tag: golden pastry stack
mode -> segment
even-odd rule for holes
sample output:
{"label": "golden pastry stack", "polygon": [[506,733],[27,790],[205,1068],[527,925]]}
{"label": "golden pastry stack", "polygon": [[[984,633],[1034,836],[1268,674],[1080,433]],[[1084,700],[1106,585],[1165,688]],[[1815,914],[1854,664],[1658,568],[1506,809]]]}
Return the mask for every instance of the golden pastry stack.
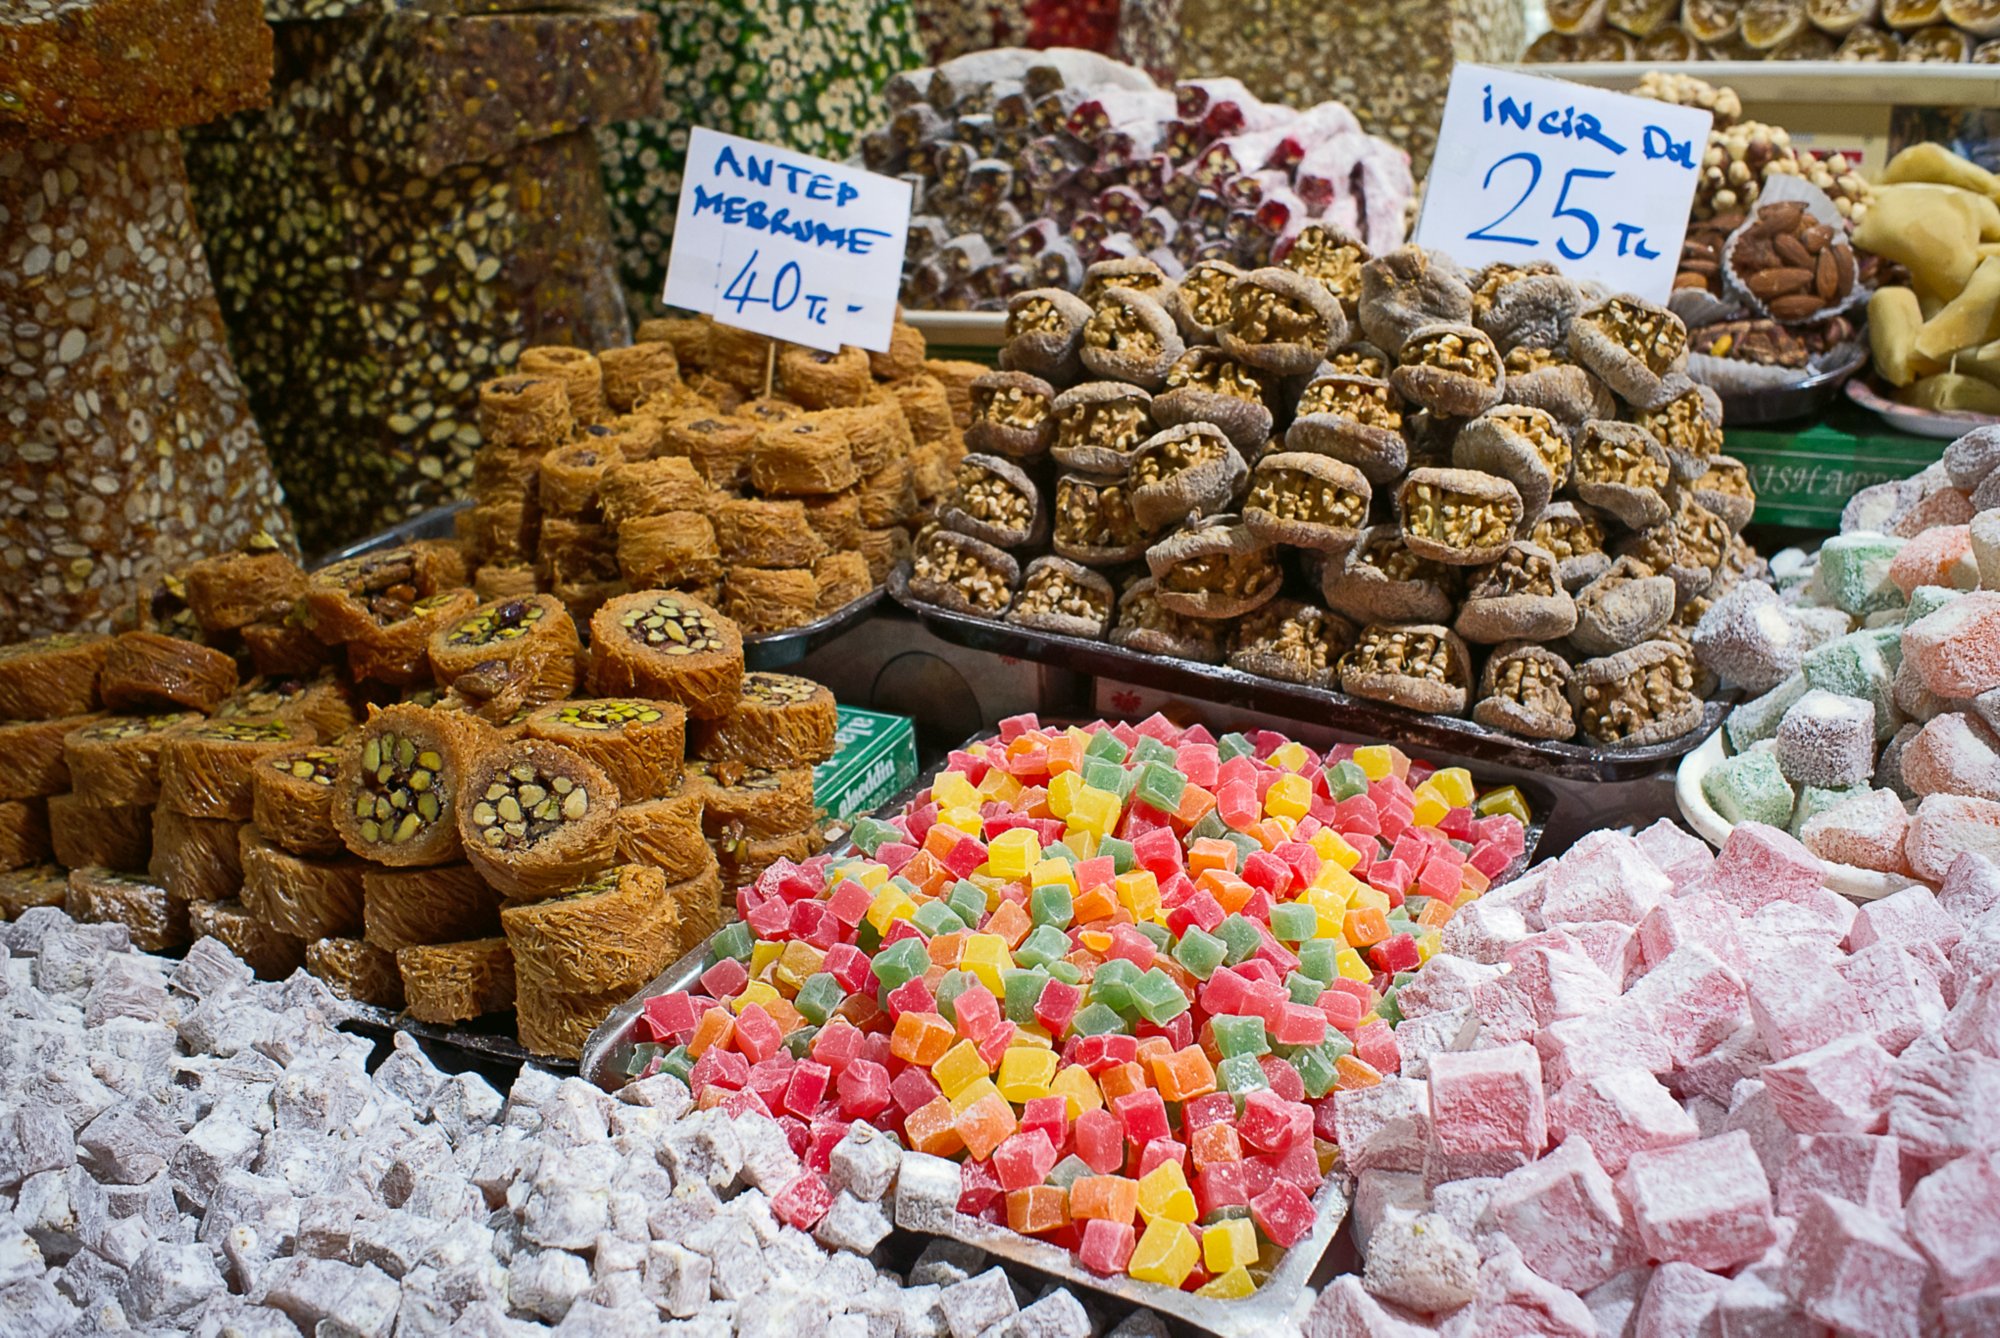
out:
{"label": "golden pastry stack", "polygon": [[565,348],[528,348],[516,372],[480,387],[481,447],[474,467],[474,506],[463,516],[461,533],[477,565],[474,587],[483,599],[548,591],[582,624],[608,600],[635,590],[676,589],[714,604],[751,636],[814,622],[869,592],[908,545],[908,528],[949,482],[967,415],[964,390],[980,367],[925,361],[922,334],[899,320],[887,354],[847,347],[829,355],[699,319],[647,321],[634,346],[591,353]]}
{"label": "golden pastry stack", "polygon": [[162,583],[134,613],[144,628],[114,637],[57,637],[0,650],[0,911],[61,904],[79,918],[124,922],[139,946],[158,952],[210,933],[273,978],[305,966],[345,996],[445,1025],[515,1009],[523,1044],[536,1053],[572,1058],[610,1008],[722,923],[724,880],[752,880],[777,857],[805,858],[817,847],[811,767],[832,754],[835,706],[824,687],[789,675],[745,674],[740,630],[697,597],[658,589],[619,594],[596,609],[588,649],[567,605],[552,593],[479,599],[454,544],[420,543],[343,561],[308,575],[261,542]]}

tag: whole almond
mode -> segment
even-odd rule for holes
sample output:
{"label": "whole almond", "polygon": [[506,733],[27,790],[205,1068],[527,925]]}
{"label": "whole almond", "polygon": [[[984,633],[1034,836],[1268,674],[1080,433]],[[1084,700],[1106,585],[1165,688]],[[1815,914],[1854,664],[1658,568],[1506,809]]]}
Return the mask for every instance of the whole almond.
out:
{"label": "whole almond", "polygon": [[1801,268],[1809,268],[1813,263],[1812,257],[1798,238],[1788,234],[1779,234],[1772,239],[1773,248],[1777,254],[1786,264]]}
{"label": "whole almond", "polygon": [[1813,277],[1814,289],[1818,296],[1825,301],[1832,302],[1839,294],[1838,271],[1832,250],[1822,250],[1818,256]]}
{"label": "whole almond", "polygon": [[1769,301],[1776,298],[1804,291],[1813,280],[1813,273],[1808,269],[1783,267],[1761,271],[1748,277],[1745,282],[1752,294],[1762,300]]}
{"label": "whole almond", "polygon": [[1832,230],[1823,225],[1815,224],[1805,227],[1799,236],[1809,252],[1817,254],[1823,250],[1833,238]]}
{"label": "whole almond", "polygon": [[1844,294],[1852,291],[1855,280],[1855,262],[1851,249],[1838,245],[1830,250],[1835,262],[1838,278],[1837,291]]}
{"label": "whole almond", "polygon": [[1804,206],[1802,202],[1794,200],[1775,203],[1764,206],[1759,212],[1759,219],[1768,226],[1780,230],[1788,230],[1796,226],[1804,216]]}
{"label": "whole almond", "polygon": [[1772,316],[1781,321],[1798,321],[1813,316],[1822,310],[1825,304],[1816,296],[1806,293],[1798,293],[1776,299],[1768,304]]}
{"label": "whole almond", "polygon": [[1673,288],[1679,290],[1706,290],[1710,280],[1701,274],[1687,271],[1682,271],[1676,275],[1673,284]]}
{"label": "whole almond", "polygon": [[1713,277],[1719,274],[1719,265],[1714,258],[1692,258],[1683,260],[1680,268],[1684,272],[1690,272],[1707,277]]}

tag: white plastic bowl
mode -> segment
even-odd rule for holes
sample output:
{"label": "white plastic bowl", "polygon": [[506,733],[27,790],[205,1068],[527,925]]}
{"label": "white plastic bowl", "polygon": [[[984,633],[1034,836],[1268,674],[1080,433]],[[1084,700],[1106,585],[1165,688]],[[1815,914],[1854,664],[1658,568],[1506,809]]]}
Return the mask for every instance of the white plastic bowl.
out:
{"label": "white plastic bowl", "polygon": [[[1706,799],[1701,783],[1708,773],[1723,762],[1727,755],[1723,732],[1719,730],[1695,750],[1684,757],[1677,770],[1675,782],[1676,802],[1684,819],[1706,841],[1719,849],[1733,829],[1733,824],[1720,815]],[[1825,861],[1826,886],[1854,901],[1872,901],[1912,885],[1915,879]]]}

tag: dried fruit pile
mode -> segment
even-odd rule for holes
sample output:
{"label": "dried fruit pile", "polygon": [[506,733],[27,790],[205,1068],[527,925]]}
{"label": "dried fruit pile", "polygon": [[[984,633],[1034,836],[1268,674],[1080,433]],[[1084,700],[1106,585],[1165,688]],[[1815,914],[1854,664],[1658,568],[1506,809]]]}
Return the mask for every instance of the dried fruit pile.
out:
{"label": "dried fruit pile", "polygon": [[[809,1166],[771,1199],[780,1221],[810,1231],[829,1213],[837,1195],[818,1156],[864,1121],[895,1132],[922,1157],[960,1158],[935,1209],[963,1212],[1065,1245],[1091,1270],[1232,1299],[1254,1292],[1273,1259],[1314,1229],[1313,1195],[1330,1168],[1335,1094],[1371,1088],[1403,1064],[1394,1029],[1398,989],[1436,949],[1439,931],[1522,856],[1527,807],[1512,786],[1478,795],[1464,768],[1433,770],[1386,746],[1339,747],[1323,757],[1276,734],[1213,736],[1153,719],[1059,730],[1023,716],[961,754],[898,816],[856,824],[857,857],[777,865],[739,895],[744,918],[717,936],[698,986],[647,1000],[632,1068],[685,1078],[698,1106],[774,1116]],[[933,1192],[905,1163],[901,1195]]]}
{"label": "dried fruit pile", "polygon": [[1634,747],[1680,737],[1698,723],[1707,687],[1685,638],[1710,601],[1761,562],[1739,535],[1755,506],[1745,467],[1722,453],[1720,400],[1687,377],[1688,331],[1669,309],[1586,291],[1546,265],[1463,273],[1444,256],[1408,246],[1382,255],[1317,222],[1298,235],[1280,266],[1245,272],[1224,261],[1200,261],[1177,281],[1146,259],[1103,261],[1086,271],[1082,294],[1036,289],[1012,298],[1002,368],[973,380],[967,457],[910,559],[908,596],[950,610],[1327,688],[1537,738]]}
{"label": "dried fruit pile", "polygon": [[1145,256],[1174,277],[1200,259],[1223,259],[1254,267],[1281,253],[1311,220],[1324,219],[1384,250],[1401,242],[1414,187],[1407,153],[1366,133],[1344,105],[1327,101],[1303,111],[1263,102],[1233,78],[1190,79],[1163,90],[1141,71],[1086,52],[983,51],[891,78],[884,90],[889,124],[861,139],[861,159],[870,170],[905,177],[915,190],[902,297],[914,309],[999,309],[1015,294],[1033,288],[1077,289],[1089,264]]}
{"label": "dried fruit pile", "polygon": [[1531,62],[1748,60],[1947,63],[2000,61],[2000,7],[1983,0],[1882,0],[1829,0],[1691,0],[1681,5],[1659,0],[1554,0],[1547,7],[1550,29],[1530,45],[1523,59]]}
{"label": "dried fruit pile", "polygon": [[774,632],[817,621],[870,592],[908,545],[908,527],[945,487],[960,454],[964,385],[980,368],[925,359],[923,335],[900,321],[886,354],[846,346],[835,355],[785,344],[701,319],[648,321],[634,345],[593,354],[570,348],[529,348],[515,374],[479,386],[483,446],[471,461],[473,506],[461,520],[481,598],[551,591],[581,626],[607,601],[640,589],[677,589],[715,603],[749,635]]}

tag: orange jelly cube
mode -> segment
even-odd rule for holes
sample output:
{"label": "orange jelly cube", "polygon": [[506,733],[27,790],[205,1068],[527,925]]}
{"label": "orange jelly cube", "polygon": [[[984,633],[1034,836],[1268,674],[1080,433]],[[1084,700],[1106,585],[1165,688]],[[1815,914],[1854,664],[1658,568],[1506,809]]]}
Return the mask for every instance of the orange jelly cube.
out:
{"label": "orange jelly cube", "polygon": [[1183,789],[1181,801],[1172,817],[1177,823],[1191,828],[1217,806],[1216,796],[1204,788],[1189,783]]}
{"label": "orange jelly cube", "polygon": [[1349,944],[1357,949],[1372,946],[1389,938],[1389,930],[1383,912],[1370,906],[1346,912],[1343,921],[1343,934]]}
{"label": "orange jelly cube", "polygon": [[1338,1090],[1350,1090],[1378,1085],[1383,1081],[1382,1074],[1366,1062],[1351,1055],[1340,1056],[1335,1063]]}
{"label": "orange jelly cube", "polygon": [[1427,928],[1440,928],[1449,921],[1454,913],[1453,906],[1439,899],[1428,900],[1416,918],[1416,923]]}
{"label": "orange jelly cube", "polygon": [[1231,872],[1211,869],[1203,873],[1196,883],[1197,888],[1208,891],[1226,911],[1231,913],[1241,910],[1255,890],[1251,884]]}
{"label": "orange jelly cube", "polygon": [[989,917],[983,932],[996,935],[1003,939],[1011,950],[1019,947],[1033,927],[1033,922],[1027,911],[1015,900],[1004,900]]}
{"label": "orange jelly cube", "polygon": [[926,951],[933,965],[947,970],[956,966],[959,962],[967,935],[965,931],[953,931],[936,935],[926,943]]}
{"label": "orange jelly cube", "polygon": [[1047,744],[1048,770],[1052,777],[1066,771],[1080,771],[1082,762],[1082,746],[1075,738],[1065,735],[1050,739]]}
{"label": "orange jelly cube", "polygon": [[1110,918],[1116,909],[1116,901],[1109,887],[1101,885],[1084,891],[1073,899],[1073,922],[1080,924],[1090,924]]}
{"label": "orange jelly cube", "polygon": [[1190,1153],[1197,1172],[1211,1165],[1242,1160],[1243,1156],[1240,1137],[1231,1125],[1224,1123],[1215,1123],[1198,1128],[1191,1137]]}
{"label": "orange jelly cube", "polygon": [[781,998],[766,1002],[761,1006],[776,1025],[781,1036],[788,1035],[806,1023],[803,1015],[787,1000]]}
{"label": "orange jelly cube", "polygon": [[1039,1234],[1057,1230],[1069,1224],[1070,1210],[1064,1190],[1054,1185],[1039,1185],[1009,1192],[1005,1197],[1008,1226],[1013,1231],[1024,1234]]}
{"label": "orange jelly cube", "polygon": [[941,1095],[905,1118],[905,1132],[911,1146],[920,1153],[949,1158],[964,1148],[964,1141],[956,1125],[956,1115],[949,1100]]}
{"label": "orange jelly cube", "polygon": [[978,1160],[986,1160],[999,1145],[1016,1131],[1017,1123],[1013,1109],[1007,1101],[995,1092],[982,1097],[957,1114],[955,1124],[958,1136],[971,1156]]}
{"label": "orange jelly cube", "polygon": [[1216,1090],[1216,1073],[1208,1057],[1199,1045],[1190,1045],[1165,1057],[1155,1057],[1149,1060],[1155,1086],[1166,1101],[1185,1102]]}
{"label": "orange jelly cube", "polygon": [[734,1036],[734,1020],[727,1008],[710,1008],[700,1019],[687,1045],[690,1056],[698,1058],[710,1048],[718,1045],[726,1049]]}
{"label": "orange jelly cube", "polygon": [[1123,1224],[1131,1223],[1136,1215],[1138,1204],[1138,1181],[1122,1176],[1080,1176],[1070,1187],[1069,1214],[1077,1220],[1100,1219]]}
{"label": "orange jelly cube", "polygon": [[956,1036],[955,1029],[938,1014],[926,1012],[906,1012],[898,1018],[891,1036],[890,1048],[893,1056],[906,1062],[927,1068],[941,1058]]}
{"label": "orange jelly cube", "polygon": [[1219,869],[1226,872],[1234,872],[1238,854],[1236,846],[1231,842],[1217,838],[1200,838],[1189,847],[1187,858],[1187,874],[1199,883],[1201,875],[1211,869]]}
{"label": "orange jelly cube", "polygon": [[1107,1104],[1113,1103],[1120,1097],[1148,1086],[1143,1070],[1137,1061],[1129,1061],[1108,1068],[1098,1076],[1098,1083]]}
{"label": "orange jelly cube", "polygon": [[1173,1047],[1170,1041],[1162,1036],[1151,1036],[1140,1041],[1137,1048],[1137,1057],[1142,1066],[1150,1067],[1155,1061],[1165,1059],[1173,1053]]}

